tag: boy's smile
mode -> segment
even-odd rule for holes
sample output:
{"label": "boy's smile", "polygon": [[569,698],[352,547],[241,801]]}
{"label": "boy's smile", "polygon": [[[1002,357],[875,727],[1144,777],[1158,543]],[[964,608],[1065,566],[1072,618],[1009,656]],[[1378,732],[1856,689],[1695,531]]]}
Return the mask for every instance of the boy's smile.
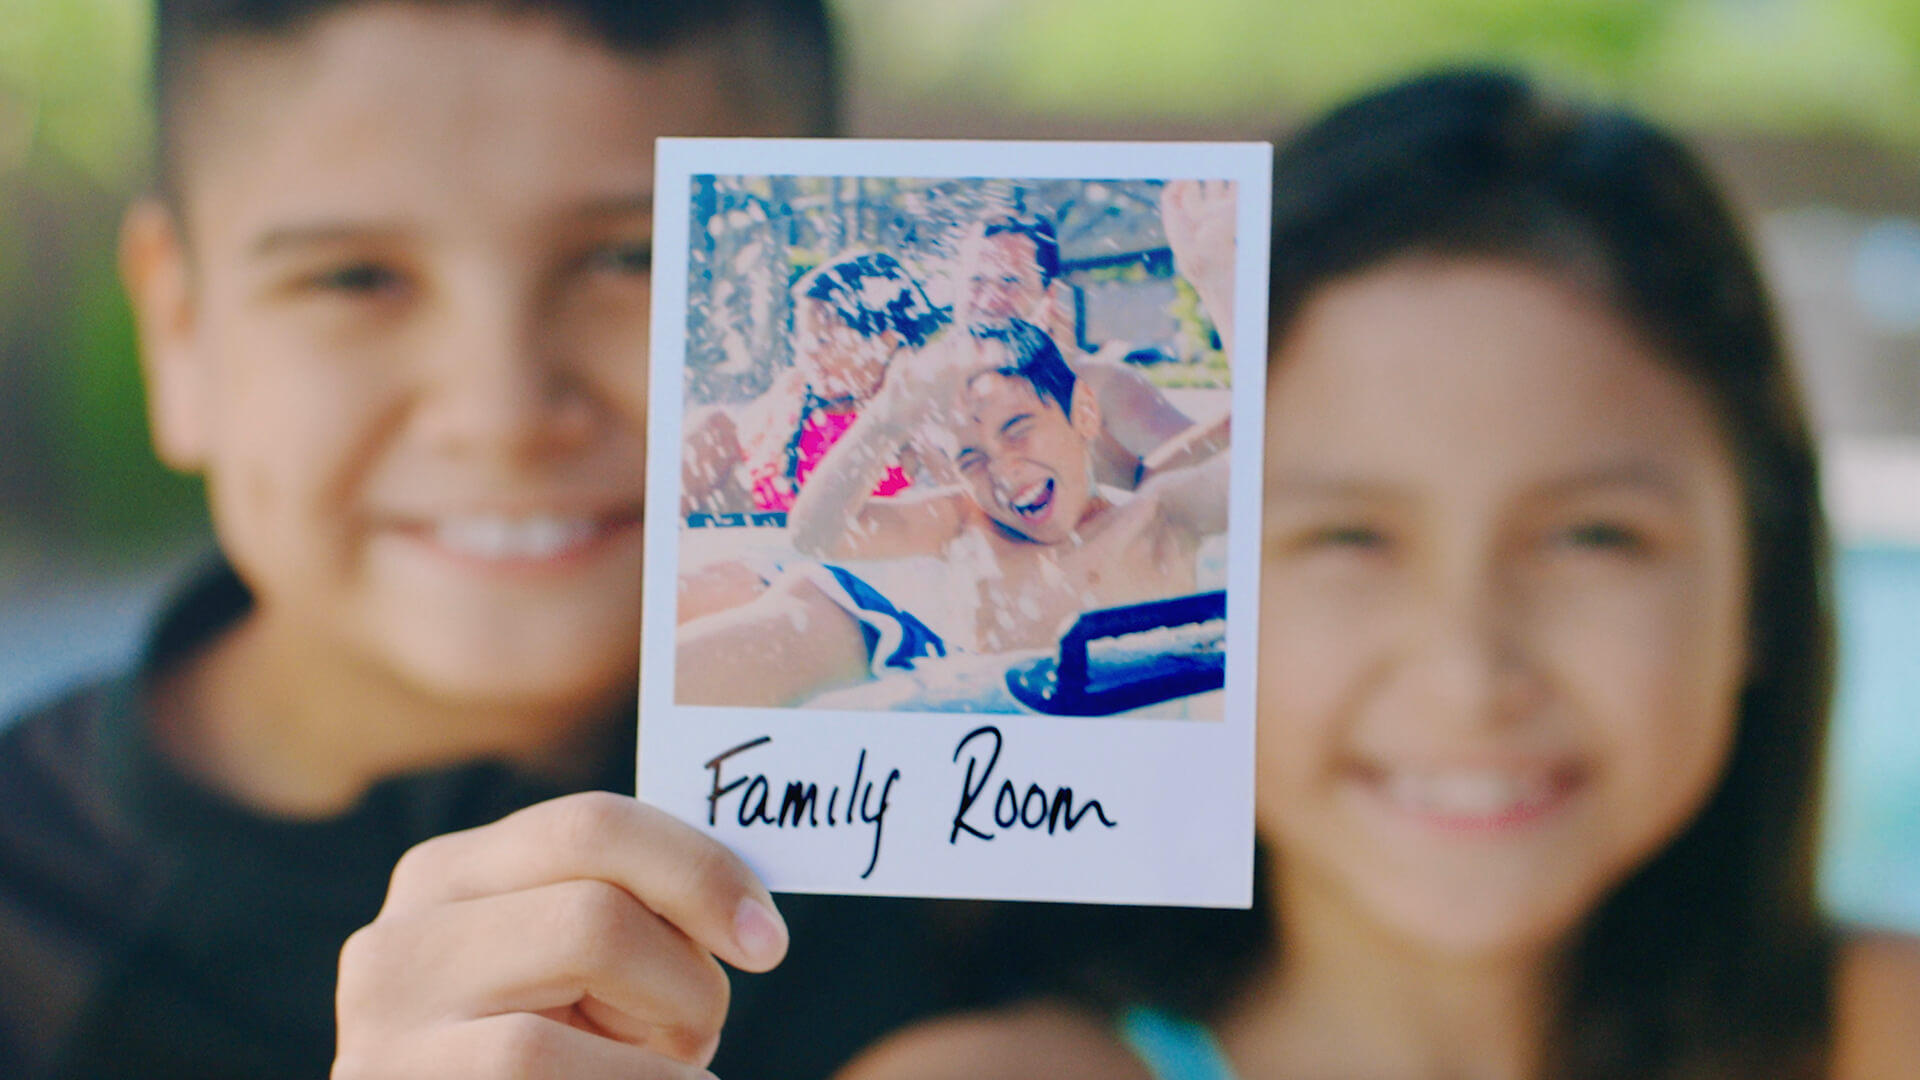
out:
{"label": "boy's smile", "polygon": [[[349,664],[445,702],[570,709],[604,708],[631,691],[638,637],[653,141],[658,135],[752,133],[720,83],[722,67],[703,45],[627,61],[536,15],[373,6],[345,9],[289,43],[240,43],[210,63],[200,82],[205,109],[224,112],[194,147],[181,182],[184,243],[129,225],[129,271],[144,320],[158,443],[173,463],[205,470],[221,546],[257,594],[256,631],[298,637],[303,665]],[[184,268],[172,303],[163,288],[169,250]]]}
{"label": "boy's smile", "polygon": [[[1075,419],[1069,419],[1057,404],[1042,398],[1025,379],[991,370],[968,381],[954,460],[976,503],[997,523],[1023,537],[1043,544],[1066,541],[1094,507],[1097,494],[1091,479],[1086,428],[1089,420],[1097,424],[1090,393],[1077,393]],[[985,345],[983,351],[1005,353],[998,345]]]}

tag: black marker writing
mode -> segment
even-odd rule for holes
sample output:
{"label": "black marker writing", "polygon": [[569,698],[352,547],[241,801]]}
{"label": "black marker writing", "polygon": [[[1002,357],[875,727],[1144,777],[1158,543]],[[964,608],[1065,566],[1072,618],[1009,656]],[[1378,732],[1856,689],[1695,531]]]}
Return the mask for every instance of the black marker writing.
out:
{"label": "black marker writing", "polygon": [[[742,828],[763,824],[779,828],[822,828],[818,783],[799,780],[785,781],[778,803],[774,806],[774,783],[763,773],[737,776],[722,783],[722,764],[736,756],[771,742],[771,736],[762,735],[717,754],[703,765],[712,774],[709,797],[709,827],[717,825],[721,801],[735,791],[741,791],[734,818]],[[868,778],[861,790],[868,751],[861,749],[847,794],[844,815],[837,814],[841,787],[832,787],[827,801],[825,827],[862,822],[873,827],[873,844],[868,864],[860,876],[864,879],[872,874],[880,854],[884,824],[894,784],[902,778],[899,768],[891,769],[882,784]],[[874,806],[877,785],[878,805]]]}
{"label": "black marker writing", "polygon": [[[1003,779],[993,800],[991,822],[1002,830],[1020,826],[1032,830],[1044,828],[1051,836],[1064,824],[1065,830],[1072,831],[1091,812],[1105,828],[1117,827],[1097,799],[1088,799],[1075,811],[1073,789],[1059,785],[1050,796],[1039,784],[1030,783],[1023,794],[1011,780]],[[984,725],[968,733],[956,747],[953,760],[957,763],[975,739],[992,740],[983,766],[978,751],[970,752],[948,843],[956,844],[962,832],[981,840],[990,841],[997,834],[968,820],[969,813],[990,784],[1004,744],[1004,737],[995,725]]]}

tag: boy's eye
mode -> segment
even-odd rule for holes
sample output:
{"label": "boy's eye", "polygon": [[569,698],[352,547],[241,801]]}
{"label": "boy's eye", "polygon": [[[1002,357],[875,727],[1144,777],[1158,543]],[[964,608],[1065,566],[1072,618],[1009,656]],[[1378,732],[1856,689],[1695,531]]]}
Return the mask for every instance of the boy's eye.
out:
{"label": "boy's eye", "polygon": [[653,251],[650,241],[610,245],[597,249],[590,258],[590,265],[597,270],[624,276],[644,276],[650,274]]}
{"label": "boy's eye", "polygon": [[390,267],[374,262],[357,262],[326,270],[311,278],[312,286],[325,291],[361,296],[372,296],[393,292],[404,284],[402,276]]}
{"label": "boy's eye", "polygon": [[985,456],[978,454],[962,454],[957,461],[958,468],[964,472],[974,472],[985,464]]}
{"label": "boy's eye", "polygon": [[1343,549],[1362,551],[1372,551],[1384,549],[1387,545],[1387,538],[1383,532],[1370,526],[1351,524],[1344,524],[1323,528],[1314,533],[1311,539],[1311,546],[1322,548]]}

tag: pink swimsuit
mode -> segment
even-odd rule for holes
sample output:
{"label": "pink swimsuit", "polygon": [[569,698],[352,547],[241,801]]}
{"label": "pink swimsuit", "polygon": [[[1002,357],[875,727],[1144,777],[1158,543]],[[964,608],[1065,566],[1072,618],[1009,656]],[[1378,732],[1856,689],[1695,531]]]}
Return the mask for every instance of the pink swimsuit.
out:
{"label": "pink swimsuit", "polygon": [[[789,511],[800,488],[832,447],[850,428],[857,417],[857,412],[833,413],[815,408],[802,420],[795,447],[797,457],[791,478],[785,475],[785,455],[763,464],[752,471],[752,498],[759,511]],[[873,491],[874,496],[890,496],[906,488],[912,483],[901,467],[896,464],[890,466]]]}

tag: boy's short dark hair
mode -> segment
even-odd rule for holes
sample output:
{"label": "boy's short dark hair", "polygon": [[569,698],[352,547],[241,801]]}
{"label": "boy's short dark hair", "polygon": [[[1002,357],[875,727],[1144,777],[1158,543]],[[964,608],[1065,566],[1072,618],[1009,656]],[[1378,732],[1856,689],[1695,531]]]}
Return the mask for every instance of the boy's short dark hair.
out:
{"label": "boy's short dark hair", "polygon": [[[615,54],[650,57],[711,36],[727,38],[729,47],[720,52],[734,68],[729,79],[750,109],[793,114],[796,133],[819,136],[838,134],[839,75],[835,44],[823,0],[381,0],[439,8],[470,7],[556,20]],[[206,54],[224,39],[287,40],[298,37],[320,18],[376,0],[157,0],[152,72],[157,134],[156,179],[163,195],[177,197],[186,99]]]}
{"label": "boy's short dark hair", "polygon": [[989,239],[998,235],[1016,235],[1027,239],[1034,245],[1035,261],[1043,285],[1049,284],[1058,276],[1060,268],[1059,246],[1055,228],[1049,220],[1039,217],[1018,217],[1011,216],[988,221],[983,230],[983,237]]}
{"label": "boy's short dark hair", "polygon": [[994,373],[1026,381],[1041,400],[1053,402],[1070,420],[1076,376],[1050,337],[1037,326],[1016,318],[1004,324],[982,324],[971,327],[970,332],[976,340],[1004,343],[1014,358],[1013,363],[994,369]]}

